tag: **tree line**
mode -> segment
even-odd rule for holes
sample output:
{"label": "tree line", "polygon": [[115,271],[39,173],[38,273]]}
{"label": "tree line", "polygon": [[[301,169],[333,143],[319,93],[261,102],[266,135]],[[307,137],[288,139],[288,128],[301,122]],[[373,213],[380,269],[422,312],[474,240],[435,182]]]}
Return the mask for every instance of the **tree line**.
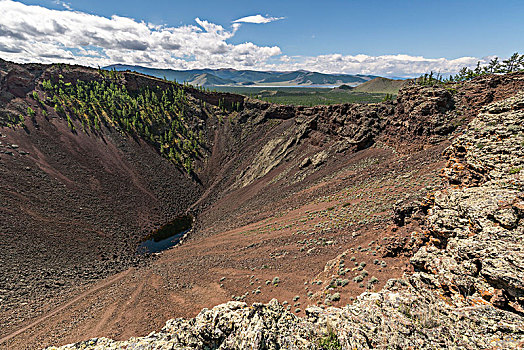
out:
{"label": "tree line", "polygon": [[451,75],[445,78],[442,74],[431,72],[423,75],[417,79],[417,83],[424,85],[432,85],[442,83],[467,81],[479,76],[487,74],[503,74],[512,73],[524,70],[524,54],[521,55],[517,52],[508,58],[508,59],[500,61],[498,57],[493,58],[488,64],[482,65],[480,61],[478,61],[476,67],[472,69],[468,67],[464,67],[455,75]]}

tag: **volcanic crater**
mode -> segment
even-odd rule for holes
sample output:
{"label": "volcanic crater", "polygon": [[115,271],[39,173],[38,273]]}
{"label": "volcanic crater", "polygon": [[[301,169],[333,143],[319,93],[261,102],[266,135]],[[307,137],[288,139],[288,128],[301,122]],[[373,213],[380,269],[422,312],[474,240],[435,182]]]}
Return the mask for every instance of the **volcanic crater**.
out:
{"label": "volcanic crater", "polygon": [[[95,337],[125,339],[160,329],[168,318],[196,316],[200,311],[231,300],[266,303],[275,297],[297,316],[304,316],[306,305],[342,306],[350,303],[364,291],[379,291],[389,279],[414,272],[408,259],[429,240],[426,216],[436,190],[446,187],[440,172],[450,160],[443,153],[485,105],[508,98],[524,87],[524,73],[484,76],[448,87],[405,84],[395,100],[376,104],[352,104],[310,107],[280,106],[234,94],[209,92],[132,72],[119,72],[115,78],[91,68],[65,65],[17,64],[0,60],[0,250],[0,347],[8,349],[31,349],[74,342]],[[161,140],[124,129],[115,117],[107,116],[98,130],[83,127],[82,116],[69,109],[64,114],[52,107],[50,95],[42,86],[47,80],[73,85],[81,81],[108,81],[124,88],[132,95],[146,88],[157,94],[174,86],[185,94],[183,121],[186,129],[201,131],[200,144],[191,159],[191,169],[167,157]],[[137,255],[137,248],[155,232],[164,234],[165,225],[183,217],[194,218],[162,237],[170,236],[172,232],[183,235],[174,247]],[[21,114],[23,124],[12,122]],[[152,134],[166,132],[152,127]],[[339,295],[326,299],[334,291]]]}

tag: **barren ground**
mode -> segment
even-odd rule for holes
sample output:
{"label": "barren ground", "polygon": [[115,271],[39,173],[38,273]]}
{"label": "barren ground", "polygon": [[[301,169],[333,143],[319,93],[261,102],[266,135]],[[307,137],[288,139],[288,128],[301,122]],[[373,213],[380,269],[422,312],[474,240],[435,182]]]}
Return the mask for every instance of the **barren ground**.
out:
{"label": "barren ground", "polygon": [[[381,246],[384,236],[394,234],[387,230],[391,224],[391,208],[396,200],[424,195],[429,185],[432,189],[440,183],[438,172],[443,164],[439,161],[444,143],[409,155],[394,155],[389,149],[371,148],[351,157],[331,175],[314,183],[297,193],[254,211],[247,210],[238,216],[230,216],[226,226],[235,228],[222,230],[210,224],[215,233],[207,235],[205,230],[183,244],[161,254],[147,266],[130,269],[92,284],[77,288],[69,293],[40,304],[34,312],[26,305],[11,311],[15,313],[31,312],[31,318],[3,329],[3,338],[14,336],[2,344],[5,348],[28,349],[53,344],[65,344],[92,337],[104,336],[119,339],[146,334],[161,327],[168,318],[195,316],[202,308],[211,307],[247,293],[246,302],[266,302],[274,298],[289,302],[293,310],[324,301],[318,292],[326,291],[333,277],[350,279],[348,285],[336,288],[341,294],[341,300],[333,305],[343,305],[366,289],[351,279],[359,272],[352,271],[341,277],[324,269],[327,262],[352,247],[355,252],[348,252],[346,266],[353,269],[351,264],[365,262],[369,276],[364,282],[373,276],[380,281],[374,288],[380,288],[387,279],[400,276],[409,268],[406,257],[384,258]],[[226,197],[216,203],[217,207],[226,206],[233,199]],[[242,221],[252,219],[250,225],[235,224],[235,217]],[[279,277],[280,281],[277,286],[265,283]],[[375,259],[386,262],[386,268],[373,263]],[[363,249],[371,247],[368,251],[358,251],[359,245]],[[311,285],[313,281],[322,281],[320,285]],[[239,194],[233,192],[230,196],[234,198]],[[309,298],[307,292],[315,293]],[[254,294],[258,287],[261,293]],[[201,216],[205,220],[205,211]]]}

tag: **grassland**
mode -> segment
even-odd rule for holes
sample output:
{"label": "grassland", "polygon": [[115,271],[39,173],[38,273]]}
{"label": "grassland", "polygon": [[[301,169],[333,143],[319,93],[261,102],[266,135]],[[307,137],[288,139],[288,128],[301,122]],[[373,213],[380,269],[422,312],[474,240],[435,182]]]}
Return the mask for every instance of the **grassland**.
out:
{"label": "grassland", "polygon": [[214,87],[218,91],[236,93],[278,104],[283,104],[307,106],[336,104],[347,103],[373,103],[382,101],[386,95],[382,93],[376,93],[358,92],[347,90],[342,90],[326,88],[285,87]]}

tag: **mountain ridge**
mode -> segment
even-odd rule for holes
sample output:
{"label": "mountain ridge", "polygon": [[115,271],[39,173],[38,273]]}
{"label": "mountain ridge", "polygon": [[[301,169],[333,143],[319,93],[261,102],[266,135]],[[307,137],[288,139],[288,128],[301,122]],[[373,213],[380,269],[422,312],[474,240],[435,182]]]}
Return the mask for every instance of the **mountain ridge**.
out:
{"label": "mountain ridge", "polygon": [[[350,84],[357,85],[377,77],[372,75],[328,74],[302,70],[292,71],[268,71],[246,70],[238,70],[230,68],[212,69],[201,69],[181,70],[149,68],[135,65],[128,65],[116,64],[103,67],[103,69],[110,70],[124,71],[128,70],[146,74],[160,78],[164,78],[206,87],[213,86],[254,86],[275,85],[279,84],[287,86],[295,85],[300,86],[321,85],[333,85]],[[199,78],[202,74],[206,74],[206,79]]]}

